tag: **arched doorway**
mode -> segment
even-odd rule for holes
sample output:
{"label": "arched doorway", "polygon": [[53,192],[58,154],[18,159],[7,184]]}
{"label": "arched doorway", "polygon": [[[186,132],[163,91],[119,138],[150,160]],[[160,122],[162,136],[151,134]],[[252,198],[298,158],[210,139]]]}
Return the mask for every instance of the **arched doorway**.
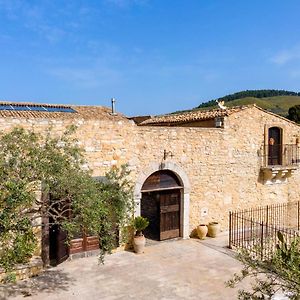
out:
{"label": "arched doorway", "polygon": [[141,201],[141,215],[149,220],[149,225],[144,233],[147,238],[158,240],[164,240],[182,236],[181,230],[182,226],[181,222],[182,218],[181,213],[181,203],[183,187],[176,174],[169,170],[160,170],[162,171],[157,171],[150,175],[145,181],[141,189],[142,196]]}

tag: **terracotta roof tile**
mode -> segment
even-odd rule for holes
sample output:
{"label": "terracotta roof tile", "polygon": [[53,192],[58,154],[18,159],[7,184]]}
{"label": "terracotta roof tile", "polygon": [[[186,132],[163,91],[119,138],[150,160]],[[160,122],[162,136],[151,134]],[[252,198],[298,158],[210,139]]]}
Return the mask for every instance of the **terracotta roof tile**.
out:
{"label": "terracotta roof tile", "polygon": [[56,108],[72,108],[77,112],[54,112],[40,111],[4,110],[0,110],[0,117],[23,118],[29,119],[33,118],[52,119],[76,119],[109,120],[109,119],[117,121],[127,119],[124,115],[121,114],[111,115],[111,109],[103,106],[86,106],[64,105],[57,105],[27,102],[18,102],[4,101],[0,101],[0,105],[12,105],[20,107],[28,105],[34,105],[35,107]]}
{"label": "terracotta roof tile", "polygon": [[193,122],[213,119],[217,117],[224,117],[248,108],[254,105],[249,105],[247,106],[241,106],[228,108],[224,110],[220,109],[204,110],[200,110],[183,113],[158,116],[153,117],[144,121],[139,125],[149,125],[154,126],[165,125],[163,126],[170,125],[176,125]]}

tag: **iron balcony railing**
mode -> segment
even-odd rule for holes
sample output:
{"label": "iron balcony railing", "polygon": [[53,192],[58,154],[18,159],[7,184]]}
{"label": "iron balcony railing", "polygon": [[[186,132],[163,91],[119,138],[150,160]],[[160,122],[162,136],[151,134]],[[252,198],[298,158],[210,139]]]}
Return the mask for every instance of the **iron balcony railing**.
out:
{"label": "iron balcony railing", "polygon": [[279,166],[287,167],[291,166],[298,166],[300,163],[300,145],[294,144],[276,144],[272,145],[264,145],[263,150],[263,152],[262,167]]}

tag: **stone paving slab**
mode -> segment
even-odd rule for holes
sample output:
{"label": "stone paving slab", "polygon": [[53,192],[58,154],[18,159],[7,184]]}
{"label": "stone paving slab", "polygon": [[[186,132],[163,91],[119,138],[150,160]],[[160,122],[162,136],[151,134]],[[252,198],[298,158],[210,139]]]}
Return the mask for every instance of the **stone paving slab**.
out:
{"label": "stone paving slab", "polygon": [[202,241],[196,239],[162,242],[146,247],[144,254],[138,255],[131,252],[124,251],[107,256],[104,265],[99,265],[96,257],[88,257],[66,262],[54,268],[47,270],[43,275],[23,282],[12,288],[2,289],[2,299],[24,299],[24,295],[33,300],[65,300],[69,299],[76,300],[82,300],[105,299],[109,300],[122,299],[161,299],[165,300],[188,299],[237,299],[237,290],[225,287],[225,282],[236,272],[240,270],[240,263],[235,260],[231,251],[225,248],[226,236],[218,239],[209,239]]}

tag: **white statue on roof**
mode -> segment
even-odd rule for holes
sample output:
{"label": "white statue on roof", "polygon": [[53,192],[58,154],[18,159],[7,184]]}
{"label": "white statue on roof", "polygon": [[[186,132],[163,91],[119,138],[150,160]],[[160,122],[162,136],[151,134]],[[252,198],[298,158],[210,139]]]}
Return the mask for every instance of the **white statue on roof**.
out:
{"label": "white statue on roof", "polygon": [[223,110],[227,109],[227,108],[224,104],[226,103],[224,101],[220,101],[216,100],[216,102],[219,108]]}

